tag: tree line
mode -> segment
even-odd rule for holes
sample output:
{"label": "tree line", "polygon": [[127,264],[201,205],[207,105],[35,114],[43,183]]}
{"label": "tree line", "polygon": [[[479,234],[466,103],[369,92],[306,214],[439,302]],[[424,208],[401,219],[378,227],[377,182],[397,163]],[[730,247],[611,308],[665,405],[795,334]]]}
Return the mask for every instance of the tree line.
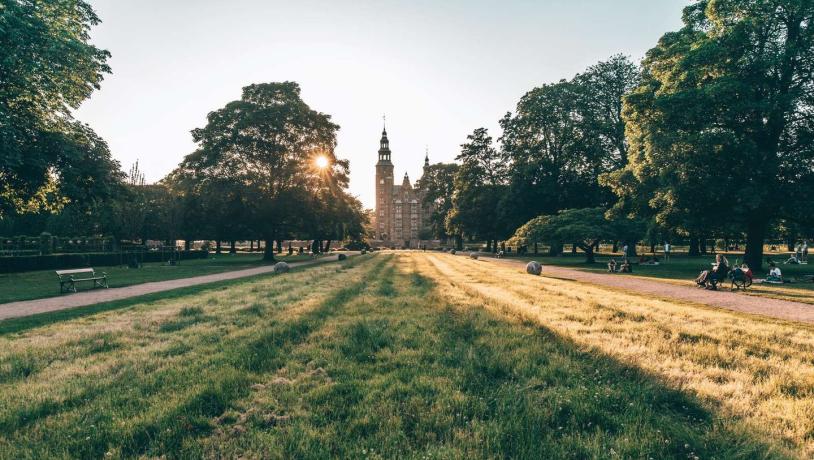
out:
{"label": "tree line", "polygon": [[484,127],[475,129],[462,145],[457,164],[433,164],[426,175],[427,202],[434,204],[433,227],[439,238],[487,240],[489,249],[496,250],[497,242],[513,238],[514,244],[546,243],[556,255],[564,243],[583,248],[590,258],[600,239],[630,244],[644,239],[661,242],[680,239],[688,242],[691,255],[703,251],[707,238],[744,239],[748,265],[761,267],[766,238],[793,240],[814,234],[814,215],[811,211],[814,178],[814,2],[794,0],[736,0],[725,2],[698,0],[684,8],[682,29],[665,34],[638,65],[620,54],[600,62],[572,78],[532,89],[499,121],[502,132],[496,143]]}
{"label": "tree line", "polygon": [[90,127],[75,120],[71,112],[91,95],[111,69],[107,63],[111,53],[89,44],[89,29],[100,22],[92,8],[82,0],[63,2],[6,1],[0,9],[0,218],[0,235],[47,231],[59,235],[113,235],[117,239],[140,240],[266,240],[266,259],[273,259],[274,242],[293,238],[314,240],[314,251],[329,246],[331,240],[363,240],[369,218],[358,199],[347,193],[349,162],[335,156],[337,126],[328,115],[311,109],[300,97],[300,87],[294,82],[255,84],[243,88],[242,97],[209,114],[206,126],[191,132],[198,149],[185,157],[179,166],[156,184],[146,184],[136,164],[127,174],[112,156],[109,147]]}

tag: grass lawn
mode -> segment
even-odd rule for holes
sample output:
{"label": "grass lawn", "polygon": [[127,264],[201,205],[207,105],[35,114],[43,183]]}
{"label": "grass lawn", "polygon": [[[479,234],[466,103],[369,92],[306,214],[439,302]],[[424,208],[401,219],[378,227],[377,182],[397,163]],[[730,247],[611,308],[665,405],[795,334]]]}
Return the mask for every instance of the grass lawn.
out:
{"label": "grass lawn", "polygon": [[[93,267],[108,274],[109,287],[119,287],[150,282],[190,277],[254,267],[263,264],[262,254],[251,254],[239,253],[232,255],[227,254],[213,255],[206,259],[190,260],[183,260],[180,265],[170,266],[164,263],[145,263],[140,269],[131,269],[126,266]],[[60,296],[58,279],[54,270],[43,270],[8,274],[0,274],[0,304],[15,301]],[[277,256],[280,260],[290,261],[309,260],[309,255],[288,255],[284,253]],[[82,283],[79,289],[90,287],[90,283]]]}
{"label": "grass lawn", "polygon": [[[626,274],[618,273],[613,276],[629,276],[651,278],[657,278],[680,284],[693,286],[693,280],[697,277],[701,270],[708,269],[716,256],[690,257],[685,255],[673,256],[669,262],[665,263],[659,253],[660,265],[634,265],[634,274]],[[747,290],[746,294],[814,304],[814,282],[803,282],[802,275],[814,275],[814,264],[804,265],[783,265],[780,261],[780,257],[772,257],[778,264],[785,278],[792,278],[796,281],[791,284],[776,285],[772,284],[755,284]],[[595,264],[587,265],[583,254],[567,255],[557,257],[525,255],[517,258],[525,260],[536,260],[543,264],[568,267],[588,271],[607,272],[607,263],[612,257],[619,263],[622,259],[619,255],[613,256],[605,254],[598,255]],[[742,254],[726,254],[727,258],[731,264],[743,259]],[[729,287],[730,282],[726,281],[725,288]],[[759,279],[765,275],[757,275]]]}
{"label": "grass lawn", "polygon": [[244,457],[249,458],[761,458],[810,457],[814,452],[814,336],[808,327],[604,290],[566,281],[523,275],[518,269],[441,254],[404,252],[361,256],[341,263],[304,268],[284,275],[264,276],[212,289],[136,302],[118,309],[0,334],[0,458]]}

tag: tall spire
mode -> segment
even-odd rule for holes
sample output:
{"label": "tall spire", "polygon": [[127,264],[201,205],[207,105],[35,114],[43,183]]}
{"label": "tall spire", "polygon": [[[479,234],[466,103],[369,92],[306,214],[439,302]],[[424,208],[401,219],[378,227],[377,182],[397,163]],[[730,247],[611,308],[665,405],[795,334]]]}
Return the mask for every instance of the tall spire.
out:
{"label": "tall spire", "polygon": [[425,145],[425,155],[424,164],[424,168],[426,168],[430,166],[428,154],[428,146]]}
{"label": "tall spire", "polygon": [[[380,141],[380,148],[378,152],[378,158],[380,162],[390,162],[391,158],[391,152],[389,148],[389,142],[386,130],[386,126],[383,127],[382,135]],[[383,114],[383,121],[387,120]]]}
{"label": "tall spire", "polygon": [[386,114],[383,114],[382,118],[383,120],[383,129],[382,133],[383,137],[386,137]]}

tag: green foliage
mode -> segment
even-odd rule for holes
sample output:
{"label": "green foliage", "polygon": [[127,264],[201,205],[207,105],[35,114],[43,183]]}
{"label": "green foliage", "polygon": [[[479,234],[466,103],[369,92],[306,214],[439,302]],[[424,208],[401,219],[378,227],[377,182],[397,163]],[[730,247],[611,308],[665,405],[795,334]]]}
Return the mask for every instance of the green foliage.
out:
{"label": "green foliage", "polygon": [[[204,128],[193,130],[193,137],[200,148],[185,158],[181,165],[164,181],[190,205],[199,208],[191,222],[200,222],[213,238],[240,239],[248,236],[266,239],[267,257],[272,258],[270,241],[294,234],[307,235],[317,239],[364,238],[366,217],[359,201],[345,192],[348,182],[348,161],[335,158],[336,132],[340,127],[331,122],[330,116],[313,110],[300,98],[300,88],[295,82],[253,84],[244,88],[242,98],[208,115],[208,123]],[[330,166],[322,170],[313,161],[320,156],[327,158]]]}
{"label": "green foliage", "polygon": [[685,8],[682,30],[664,35],[657,46],[647,53],[643,83],[624,100],[630,155],[626,171],[606,178],[615,191],[634,213],[653,215],[659,224],[691,232],[714,228],[734,228],[747,233],[747,259],[751,266],[759,267],[762,262],[762,247],[768,224],[773,218],[799,215],[799,198],[814,193],[814,146],[814,119],[809,115],[814,104],[814,9],[811,1],[772,0],[768,1],[737,0],[729,1],[698,1]]}
{"label": "green foliage", "polygon": [[544,215],[536,217],[518,228],[511,240],[512,245],[526,245],[538,243],[545,243],[553,246],[557,246],[563,243],[574,243],[585,252],[588,262],[594,262],[594,248],[600,241],[608,239],[625,239],[641,236],[644,230],[642,223],[638,221],[627,219],[607,220],[604,208],[580,208],[560,211],[557,215]]}
{"label": "green foliage", "polygon": [[432,211],[430,218],[431,228],[434,236],[440,239],[446,239],[448,235],[445,225],[448,216],[453,207],[454,181],[460,166],[453,163],[438,163],[425,168],[422,177],[416,184],[416,188],[425,191],[424,204],[431,207]]}
{"label": "green foliage", "polygon": [[[73,268],[98,267],[121,265],[127,264],[133,257],[137,257],[142,262],[165,262],[169,255],[158,251],[149,251],[147,252],[96,252],[31,255],[7,257],[0,257],[0,273],[13,273],[40,270],[49,270]],[[182,260],[204,259],[208,257],[208,251],[178,251],[177,256]]]}
{"label": "green foliage", "polygon": [[64,197],[76,199],[76,195],[92,186],[94,194],[100,192],[96,188],[97,177],[115,175],[119,168],[106,168],[115,163],[110,157],[107,147],[88,127],[72,120],[71,112],[97,88],[103,77],[110,69],[106,63],[109,53],[88,43],[90,27],[97,24],[99,20],[90,5],[81,0],[47,2],[30,0],[2,2],[0,8],[0,129],[0,216],[13,212],[57,208],[64,204]]}
{"label": "green foliage", "polygon": [[597,179],[602,174],[623,167],[626,161],[627,145],[624,135],[625,122],[622,118],[622,98],[639,82],[639,70],[627,57],[617,55],[604,62],[598,63],[572,79],[543,85],[526,93],[518,103],[514,114],[509,113],[500,121],[503,131],[501,152],[504,163],[510,165],[505,211],[514,228],[539,214],[553,214],[563,209],[610,205],[612,200],[608,190],[599,186]]}
{"label": "green foliage", "polygon": [[505,227],[497,217],[501,211],[501,200],[505,192],[506,165],[501,162],[497,152],[492,144],[492,139],[485,128],[478,128],[466,138],[468,142],[462,145],[461,154],[456,158],[463,163],[457,170],[453,184],[452,207],[447,213],[445,225],[447,234],[457,235],[466,234],[474,237],[491,240],[501,238],[506,231]]}

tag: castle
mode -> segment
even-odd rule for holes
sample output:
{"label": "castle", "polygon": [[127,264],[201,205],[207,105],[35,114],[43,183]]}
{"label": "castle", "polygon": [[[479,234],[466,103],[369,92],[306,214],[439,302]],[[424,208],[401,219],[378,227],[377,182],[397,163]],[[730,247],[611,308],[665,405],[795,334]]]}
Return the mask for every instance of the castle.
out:
{"label": "castle", "polygon": [[[376,198],[375,221],[375,239],[385,246],[412,248],[418,248],[427,244],[430,209],[423,203],[424,191],[413,187],[406,172],[400,186],[394,184],[394,166],[391,160],[391,152],[385,127],[382,132],[376,167]],[[424,161],[424,171],[429,167],[428,154]]]}

